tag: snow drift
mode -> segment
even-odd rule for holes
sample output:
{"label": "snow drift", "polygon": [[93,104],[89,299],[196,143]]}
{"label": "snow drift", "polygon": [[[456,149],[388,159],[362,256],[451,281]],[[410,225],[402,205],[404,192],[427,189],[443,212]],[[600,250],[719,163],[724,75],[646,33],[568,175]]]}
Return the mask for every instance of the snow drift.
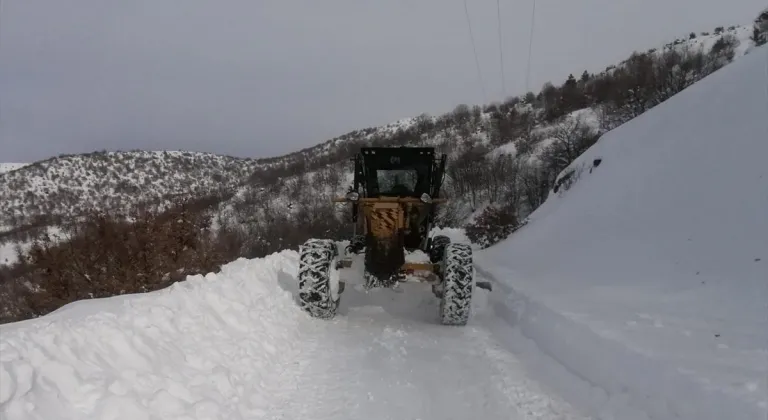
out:
{"label": "snow drift", "polygon": [[530,223],[477,259],[524,307],[516,317],[523,334],[535,341],[540,349],[599,390],[603,398],[593,410],[598,413],[620,402],[617,418],[748,419],[765,418],[768,406],[768,164],[768,47],[762,47],[715,73],[643,115],[610,132],[562,173],[571,174],[572,187],[561,189],[531,215]]}
{"label": "snow drift", "polygon": [[42,318],[0,326],[0,419],[75,419],[79,418],[140,420],[154,418],[259,418],[265,409],[276,402],[277,387],[297,378],[283,378],[281,369],[292,362],[301,343],[300,330],[294,326],[303,314],[295,310],[290,292],[282,289],[278,278],[284,270],[295,270],[297,254],[287,251],[257,260],[240,260],[224,266],[221,273],[193,276],[164,290],[142,295],[122,296],[70,304]]}

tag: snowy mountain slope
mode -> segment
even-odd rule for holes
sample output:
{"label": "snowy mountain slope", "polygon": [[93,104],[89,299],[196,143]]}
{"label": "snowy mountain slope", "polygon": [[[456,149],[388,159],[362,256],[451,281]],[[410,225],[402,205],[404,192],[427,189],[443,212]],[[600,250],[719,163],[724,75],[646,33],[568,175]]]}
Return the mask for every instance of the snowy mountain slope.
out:
{"label": "snowy mountain slope", "polygon": [[609,401],[620,401],[650,418],[715,419],[764,419],[768,410],[768,216],[768,120],[768,47],[761,47],[703,80],[645,114],[605,135],[562,174],[577,170],[572,188],[552,196],[531,215],[530,223],[507,240],[485,251],[476,261],[523,304],[517,321],[525,335],[535,341],[539,348],[603,391]]}
{"label": "snowy mountain slope", "polygon": [[730,36],[735,38],[739,42],[734,52],[736,57],[740,57],[746,54],[754,46],[749,37],[753,34],[751,25],[742,25],[740,26],[731,26],[727,28],[721,27],[712,32],[706,32],[698,34],[689,35],[688,37],[678,39],[673,42],[666,44],[662,49],[658,50],[659,53],[666,49],[675,49],[680,50],[684,49],[709,51],[723,36]]}
{"label": "snowy mountain slope", "polygon": [[38,215],[75,215],[85,210],[102,210],[127,211],[141,202],[156,201],[168,195],[184,193],[200,195],[223,188],[230,188],[247,178],[257,165],[255,160],[192,152],[164,151],[153,152],[136,151],[132,152],[110,152],[63,156],[33,163],[11,172],[0,173],[0,212],[3,216],[0,222],[9,224],[11,218],[30,217]]}
{"label": "snowy mountain slope", "polygon": [[[555,140],[554,134],[570,124],[569,120],[576,119],[596,133],[601,133],[613,126],[600,118],[606,113],[605,103],[596,103],[564,114],[562,118],[548,122],[543,109],[550,100],[542,92],[530,103],[511,101],[504,104],[494,104],[482,107],[458,106],[453,112],[438,116],[423,115],[413,118],[407,118],[385,126],[355,131],[310,148],[282,157],[269,160],[271,168],[295,166],[293,170],[286,170],[277,181],[273,179],[244,186],[242,191],[222,206],[221,216],[237,224],[243,224],[228,210],[246,205],[244,198],[249,197],[254,200],[247,207],[251,208],[256,203],[288,213],[297,209],[296,203],[301,201],[284,188],[308,172],[313,173],[328,170],[340,171],[339,178],[349,178],[353,168],[345,161],[358,146],[373,144],[411,145],[436,146],[439,153],[448,153],[449,166],[470,149],[481,149],[481,156],[495,157],[499,155],[520,156],[528,163],[539,163],[540,157]],[[733,26],[698,35],[692,39],[685,37],[651,50],[656,57],[670,51],[685,52],[690,56],[697,52],[704,53],[704,60],[720,61],[708,55],[719,41],[731,39],[734,47],[732,59],[738,59],[748,52],[754,44],[749,39],[751,26]],[[624,61],[592,76],[582,87],[594,99],[593,85],[599,85],[597,78],[620,73],[628,64]],[[481,191],[478,202],[464,203],[460,219],[466,221],[472,212],[482,208],[490,201]],[[467,201],[468,194],[454,194],[457,201]],[[529,209],[521,205],[519,218],[525,218]],[[524,127],[529,121],[531,125],[530,138],[526,138]],[[451,193],[452,178],[448,175],[446,192]],[[695,81],[692,74],[680,77],[690,83]],[[503,114],[504,123],[499,125],[496,121]],[[624,85],[617,85],[614,89],[623,89]],[[505,133],[501,135],[502,126],[506,127]],[[338,188],[347,188],[347,183]],[[326,201],[331,196],[322,196]],[[486,161],[480,166],[488,166]]]}
{"label": "snowy mountain slope", "polygon": [[[283,156],[262,160],[274,167],[310,156],[314,159],[338,155],[339,150],[358,143],[363,143],[381,141],[389,137],[406,132],[421,125],[418,131],[428,136],[422,136],[422,140],[425,144],[439,146],[460,136],[456,127],[441,126],[439,130],[429,130],[428,127],[433,124],[440,125],[453,117],[452,112],[439,116],[431,116],[424,114],[417,117],[408,117],[382,126],[356,130],[314,146]],[[734,58],[739,58],[748,52],[753,45],[750,39],[753,28],[749,25],[735,25],[719,30],[698,34],[693,38],[681,38],[653,49],[658,55],[666,50],[710,51],[715,44],[725,36],[734,37],[737,45],[734,52]],[[475,117],[478,121],[476,132],[469,134],[486,143],[491,136],[488,125],[494,106],[486,106]],[[597,123],[594,119],[594,109],[590,108],[582,110],[589,123],[593,125]],[[555,128],[557,124],[550,128],[547,123],[532,127],[534,132]],[[529,105],[517,104],[515,107],[518,112],[525,112],[532,109]],[[617,65],[611,66],[600,74],[619,69],[627,63],[622,62]],[[499,147],[510,148],[510,142]],[[473,114],[477,111],[468,108]],[[450,152],[450,146],[446,151]]]}
{"label": "snowy mountain slope", "polygon": [[239,260],[225,266],[221,273],[192,277],[163,291],[74,303],[39,319],[0,326],[0,417],[7,420],[96,418],[113,420],[170,419],[361,419],[419,418],[424,419],[508,418],[513,419],[584,419],[574,409],[529,378],[525,367],[492,335],[489,327],[494,317],[487,293],[477,293],[474,304],[476,317],[467,328],[444,328],[437,320],[437,300],[422,285],[412,285],[403,293],[383,289],[364,294],[351,287],[343,296],[339,317],[329,322],[310,318],[299,310],[291,295],[296,293],[297,253],[288,251],[255,260]]}
{"label": "snowy mountain slope", "polygon": [[[257,168],[269,173],[269,181],[254,180],[247,196],[254,196],[266,184],[284,183],[303,173],[321,171],[344,163],[356,148],[365,144],[417,144],[434,145],[454,159],[467,148],[483,145],[489,148],[489,154],[518,154],[523,119],[511,118],[518,127],[501,137],[493,123],[495,113],[513,111],[520,115],[531,113],[534,126],[532,131],[540,145],[532,153],[540,153],[551,139],[546,138],[547,133],[561,124],[541,121],[541,105],[546,99],[536,98],[536,107],[529,104],[496,104],[483,107],[457,107],[456,111],[439,116],[408,117],[382,126],[356,130],[325,142],[284,156],[262,159],[240,159],[197,153],[168,152],[164,157],[162,152],[124,152],[60,157],[30,165],[22,171],[0,177],[0,209],[5,219],[55,214],[69,215],[85,210],[106,208],[125,212],[142,201],[163,201],[160,197],[181,193],[201,194],[220,187],[230,188],[247,179]],[[735,26],[706,35],[699,35],[694,39],[680,39],[656,50],[662,51],[667,48],[709,51],[722,36],[733,36],[739,43],[734,56],[739,57],[751,46],[748,36],[751,29],[746,26]],[[271,197],[259,197],[258,201],[274,200],[276,205],[290,202],[285,192],[270,190]],[[594,125],[601,106],[593,106],[580,111]],[[247,204],[236,196],[222,208]],[[471,203],[474,209],[482,207],[483,203]],[[624,65],[612,66],[613,72]],[[0,224],[12,224],[1,219]]]}
{"label": "snowy mountain slope", "polygon": [[27,163],[0,163],[0,174],[16,170],[28,165]]}

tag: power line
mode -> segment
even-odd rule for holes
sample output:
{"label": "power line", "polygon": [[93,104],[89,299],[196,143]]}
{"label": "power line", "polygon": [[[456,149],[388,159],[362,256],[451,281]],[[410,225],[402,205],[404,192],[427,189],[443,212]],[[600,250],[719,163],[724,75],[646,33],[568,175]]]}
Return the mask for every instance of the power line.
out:
{"label": "power line", "polygon": [[500,0],[497,0],[497,15],[498,41],[500,61],[501,80],[502,86],[502,100],[506,99],[506,84],[505,79],[504,60],[503,56],[502,35],[501,21],[500,4]]}
{"label": "power line", "polygon": [[482,75],[481,71],[473,34],[467,4],[467,0],[464,0],[464,5],[465,15],[468,26],[470,37],[471,42],[478,76],[478,80],[480,84],[484,100],[487,104],[487,97],[485,87],[482,79]]}
{"label": "power line", "polygon": [[531,17],[529,39],[529,44],[527,64],[526,79],[526,92],[530,92],[530,74],[531,64],[532,50],[535,22],[536,4],[536,0],[533,0],[533,5]]}

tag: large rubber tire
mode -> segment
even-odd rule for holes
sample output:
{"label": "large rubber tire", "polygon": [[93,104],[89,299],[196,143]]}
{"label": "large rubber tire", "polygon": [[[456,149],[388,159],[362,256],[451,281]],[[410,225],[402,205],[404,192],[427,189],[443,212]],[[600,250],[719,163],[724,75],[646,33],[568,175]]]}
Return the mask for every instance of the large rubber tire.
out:
{"label": "large rubber tire", "polygon": [[452,243],[445,247],[442,265],[443,282],[440,309],[440,316],[442,325],[466,325],[470,317],[472,295],[474,287],[474,268],[471,248],[468,244]]}
{"label": "large rubber tire", "polygon": [[334,263],[337,252],[336,245],[332,240],[314,239],[309,239],[300,248],[298,276],[299,290],[299,306],[314,318],[329,319],[335,317],[339,302],[338,298],[334,299],[334,292],[332,288],[333,276],[337,275]]}
{"label": "large rubber tire", "polygon": [[449,237],[442,235],[438,235],[432,238],[430,247],[429,252],[430,259],[432,263],[437,263],[441,261],[444,256],[444,252],[445,248],[451,241]]}

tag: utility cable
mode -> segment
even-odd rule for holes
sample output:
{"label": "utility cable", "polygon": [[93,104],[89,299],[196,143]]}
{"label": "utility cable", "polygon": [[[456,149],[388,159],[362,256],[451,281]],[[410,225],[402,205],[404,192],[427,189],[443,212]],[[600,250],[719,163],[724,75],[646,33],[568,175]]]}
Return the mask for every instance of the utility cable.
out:
{"label": "utility cable", "polygon": [[506,99],[507,94],[506,87],[504,65],[502,38],[501,16],[500,9],[500,0],[497,0],[497,15],[498,41],[500,62],[500,66],[502,89],[502,100]]}
{"label": "utility cable", "polygon": [[[766,79],[764,84],[765,88],[766,98],[766,111],[768,111],[768,44],[764,48],[765,56],[766,60],[765,65],[765,73]],[[768,420],[768,410],[766,410],[765,416],[765,420]],[[768,300],[765,300],[765,308],[768,309]],[[766,128],[766,135],[768,135],[768,122]],[[768,311],[766,311],[766,320],[768,320]],[[768,285],[766,285],[766,292],[768,292]],[[768,340],[765,344],[768,345]],[[768,34],[765,35],[768,37]],[[759,52],[759,46],[758,49]]]}
{"label": "utility cable", "polygon": [[536,0],[533,0],[533,5],[531,17],[529,39],[529,45],[527,62],[526,81],[526,93],[531,91],[530,86],[531,59],[532,55],[532,49],[534,34],[535,23],[536,5]]}
{"label": "utility cable", "polygon": [[487,97],[485,88],[483,80],[478,57],[473,33],[467,5],[467,0],[464,0],[464,5],[465,15],[469,31],[476,66],[477,70],[478,78],[482,92],[483,96],[483,100],[487,103]]}

